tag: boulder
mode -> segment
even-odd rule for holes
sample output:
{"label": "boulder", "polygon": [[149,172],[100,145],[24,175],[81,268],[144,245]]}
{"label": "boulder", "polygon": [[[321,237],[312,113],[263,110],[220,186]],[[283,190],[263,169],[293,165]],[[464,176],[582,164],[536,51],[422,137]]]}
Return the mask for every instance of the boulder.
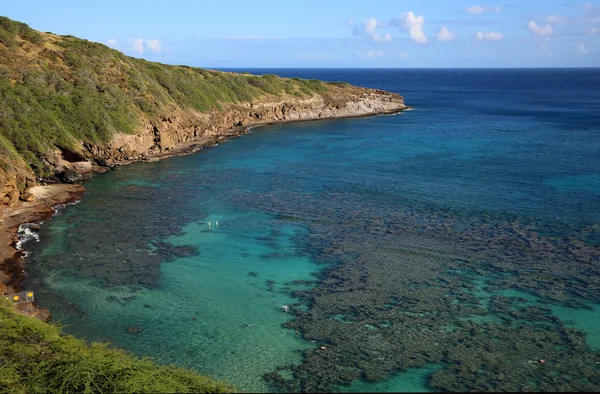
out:
{"label": "boulder", "polygon": [[23,201],[30,202],[34,200],[35,196],[35,195],[29,192],[25,192],[21,194],[20,199]]}
{"label": "boulder", "polygon": [[58,177],[62,182],[67,183],[76,183],[82,181],[82,175],[79,173],[75,171],[71,170],[67,170],[57,175],[59,176]]}
{"label": "boulder", "polygon": [[131,326],[127,328],[127,332],[131,334],[139,334],[143,332],[144,331],[142,327],[135,326]]}
{"label": "boulder", "polygon": [[12,190],[7,194],[8,200],[8,205],[12,205],[18,202],[19,201],[20,193],[18,190]]}
{"label": "boulder", "polygon": [[44,322],[48,322],[51,318],[51,313],[46,309],[40,308],[32,302],[25,302],[23,303],[15,304],[14,308],[16,312],[22,315],[34,318],[40,320]]}

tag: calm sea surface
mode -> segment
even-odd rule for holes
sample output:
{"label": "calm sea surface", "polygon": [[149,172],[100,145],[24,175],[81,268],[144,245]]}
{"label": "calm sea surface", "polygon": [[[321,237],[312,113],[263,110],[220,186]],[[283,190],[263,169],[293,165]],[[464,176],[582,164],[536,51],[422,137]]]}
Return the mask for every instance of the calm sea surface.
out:
{"label": "calm sea surface", "polygon": [[227,381],[246,391],[562,391],[598,391],[600,380],[600,69],[492,70],[435,70],[253,69],[251,73],[340,81],[398,92],[416,109],[398,115],[312,122],[256,128],[249,134],[195,154],[154,163],[139,163],[96,176],[86,184],[87,192],[80,204],[66,207],[42,227],[40,243],[30,243],[26,287],[36,291],[36,299],[70,333],[91,341],[104,341],[165,363],[176,363]]}

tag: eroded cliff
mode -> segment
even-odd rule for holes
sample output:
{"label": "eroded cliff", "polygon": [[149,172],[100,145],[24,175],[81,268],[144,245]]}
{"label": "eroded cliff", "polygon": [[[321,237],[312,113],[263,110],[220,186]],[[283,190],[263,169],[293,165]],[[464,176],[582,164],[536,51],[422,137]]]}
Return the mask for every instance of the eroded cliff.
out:
{"label": "eroded cliff", "polygon": [[146,120],[144,127],[134,134],[117,134],[106,146],[89,146],[88,151],[93,154],[92,158],[106,160],[112,164],[124,160],[144,160],[191,142],[228,136],[237,128],[233,133],[243,133],[245,127],[265,124],[324,119],[362,116],[398,112],[406,109],[402,96],[387,92],[353,87],[340,88],[336,87],[325,93],[316,94],[312,97],[304,99],[290,96],[286,97],[269,97],[249,103],[229,104],[224,110],[204,113],[187,109],[180,109],[165,117]]}

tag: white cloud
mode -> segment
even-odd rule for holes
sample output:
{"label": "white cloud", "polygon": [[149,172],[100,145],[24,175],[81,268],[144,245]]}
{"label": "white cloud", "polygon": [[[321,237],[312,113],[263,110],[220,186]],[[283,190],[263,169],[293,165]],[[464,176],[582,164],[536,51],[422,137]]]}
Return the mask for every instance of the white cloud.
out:
{"label": "white cloud", "polygon": [[501,12],[501,7],[497,6],[489,7],[475,5],[473,6],[467,7],[465,11],[469,14],[482,14],[488,12],[497,13]]}
{"label": "white cloud", "polygon": [[595,35],[600,34],[600,29],[595,27],[591,28],[586,31],[586,34],[591,35]]}
{"label": "white cloud", "polygon": [[157,39],[147,39],[145,40],[144,41],[145,45],[150,51],[155,53],[161,51],[161,44],[159,40]]}
{"label": "white cloud", "polygon": [[535,21],[531,21],[527,24],[529,29],[535,36],[544,37],[548,37],[553,35],[554,31],[551,25],[547,24],[546,26],[541,26],[537,25]]}
{"label": "white cloud", "polygon": [[448,41],[456,39],[456,34],[448,29],[446,26],[443,26],[437,34],[437,40],[440,41]]}
{"label": "white cloud", "polygon": [[391,22],[392,25],[400,27],[406,30],[409,34],[412,40],[418,43],[426,43],[427,39],[423,31],[423,28],[425,21],[423,16],[417,16],[411,11],[402,14]]}
{"label": "white cloud", "polygon": [[486,41],[495,42],[500,41],[504,39],[504,36],[499,32],[492,32],[484,33],[480,31],[475,35],[475,39],[479,41]]}
{"label": "white cloud", "polygon": [[391,41],[391,36],[389,33],[382,37],[374,30],[378,27],[378,23],[375,18],[371,18],[363,21],[363,33],[373,41],[376,42],[382,42]]}
{"label": "white cloud", "polygon": [[423,31],[423,28],[425,21],[423,16],[417,16],[412,12],[406,12],[388,23],[383,23],[378,21],[374,18],[365,19],[360,23],[355,22],[353,19],[348,20],[348,24],[351,28],[354,35],[360,36],[366,40],[375,43],[392,42],[392,37],[389,33],[382,36],[378,33],[376,29],[383,27],[395,26],[407,31],[409,34],[412,41],[419,43],[426,43],[427,39]]}
{"label": "white cloud", "polygon": [[355,22],[351,18],[348,22],[352,30],[353,34],[360,36],[367,40],[375,43],[388,42],[392,41],[392,37],[389,33],[383,36],[378,34],[375,29],[378,27],[383,25],[374,18],[370,18],[362,21],[360,25]]}
{"label": "white cloud", "polygon": [[546,22],[551,23],[558,23],[558,24],[567,22],[566,21],[566,19],[564,16],[560,15],[551,14],[545,18]]}
{"label": "white cloud", "polygon": [[580,43],[578,50],[580,54],[584,54],[585,55],[589,54],[589,52],[585,46],[585,44],[584,43]]}
{"label": "white cloud", "polygon": [[144,51],[143,39],[139,38],[134,38],[136,39],[129,39],[128,41],[130,45],[132,51],[133,51],[141,55]]}
{"label": "white cloud", "polygon": [[118,41],[116,39],[112,38],[106,41],[106,44],[110,47],[116,49],[118,48]]}
{"label": "white cloud", "polygon": [[149,50],[151,52],[156,53],[161,51],[161,42],[157,39],[150,39],[135,38],[127,40],[130,45],[130,49],[134,52],[138,53],[139,55],[143,54],[145,50]]}

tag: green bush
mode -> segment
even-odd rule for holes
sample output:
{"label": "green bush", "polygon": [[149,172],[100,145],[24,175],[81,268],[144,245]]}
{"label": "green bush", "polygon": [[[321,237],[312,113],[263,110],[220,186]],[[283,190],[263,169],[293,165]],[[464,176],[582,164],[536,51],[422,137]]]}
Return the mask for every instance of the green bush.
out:
{"label": "green bush", "polygon": [[330,82],[326,82],[326,84],[340,87],[345,88],[352,86],[349,83],[345,82],[332,81]]}
{"label": "green bush", "polygon": [[20,37],[25,40],[35,44],[41,44],[43,41],[42,35],[27,25],[23,23],[15,21],[3,16],[0,16],[0,41],[7,46],[15,46],[17,43],[16,37]]}
{"label": "green bush", "polygon": [[8,47],[12,47],[16,46],[17,42],[15,35],[10,32],[5,30],[0,27],[0,43],[1,43]]}

